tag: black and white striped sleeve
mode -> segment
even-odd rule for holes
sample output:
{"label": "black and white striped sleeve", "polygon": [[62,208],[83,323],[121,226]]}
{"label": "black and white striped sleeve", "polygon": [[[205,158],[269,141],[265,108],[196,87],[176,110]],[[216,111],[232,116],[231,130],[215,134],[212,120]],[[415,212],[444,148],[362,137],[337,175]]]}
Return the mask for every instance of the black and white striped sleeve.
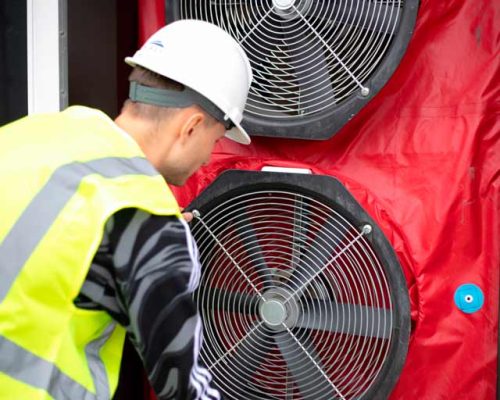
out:
{"label": "black and white striped sleeve", "polygon": [[154,216],[143,211],[127,209],[119,212],[109,221],[103,241],[95,257],[79,299],[79,306],[90,308],[96,303],[108,312],[127,329],[130,337],[143,361],[151,383],[159,399],[192,399],[209,400],[221,398],[219,392],[210,386],[211,378],[209,371],[199,365],[198,356],[202,341],[202,324],[191,295],[199,283],[200,268],[197,249],[187,224],[177,217]]}

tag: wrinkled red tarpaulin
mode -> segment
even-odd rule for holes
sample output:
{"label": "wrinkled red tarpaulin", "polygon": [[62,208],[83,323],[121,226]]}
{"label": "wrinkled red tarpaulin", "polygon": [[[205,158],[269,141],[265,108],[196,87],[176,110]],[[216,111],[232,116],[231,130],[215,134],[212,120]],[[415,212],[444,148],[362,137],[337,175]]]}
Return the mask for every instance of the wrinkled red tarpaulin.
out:
{"label": "wrinkled red tarpaulin", "polygon": [[[332,139],[322,142],[257,138],[247,147],[225,140],[218,146],[210,164],[189,180],[185,187],[174,190],[181,205],[186,205],[223,171],[230,168],[258,170],[267,165],[306,167],[317,173],[334,176],[341,180],[381,227],[396,251],[408,282],[414,326],[406,363],[391,399],[465,399],[470,400],[493,399],[496,394],[500,251],[500,102],[499,98],[500,72],[500,2],[489,0],[468,1],[446,0],[440,1],[422,0],[414,34],[402,62],[383,90]],[[453,294],[462,283],[476,283],[485,294],[484,308],[473,314],[464,314],[454,306]],[[164,0],[139,0],[141,41],[164,23]]]}

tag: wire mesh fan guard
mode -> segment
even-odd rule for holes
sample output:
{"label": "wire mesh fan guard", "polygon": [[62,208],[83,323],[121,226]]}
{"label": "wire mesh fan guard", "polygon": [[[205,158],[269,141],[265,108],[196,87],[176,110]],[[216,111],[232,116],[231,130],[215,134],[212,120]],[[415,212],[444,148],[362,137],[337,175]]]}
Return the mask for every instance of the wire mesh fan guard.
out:
{"label": "wire mesh fan guard", "polygon": [[[236,175],[219,178],[214,184],[223,190],[209,201],[197,200],[193,204],[202,213],[192,229],[199,246],[202,269],[200,288],[196,295],[197,305],[204,321],[204,345],[201,351],[202,361],[211,372],[217,385],[227,397],[235,399],[337,399],[386,398],[396,380],[405,357],[409,328],[409,309],[404,279],[387,248],[380,231],[363,211],[350,206],[350,213],[341,207],[306,188],[295,185],[257,183],[248,185],[250,175],[256,181],[269,174],[243,173],[239,171]],[[246,182],[230,190],[227,181]],[[324,187],[325,180],[315,182]]]}
{"label": "wire mesh fan guard", "polygon": [[396,68],[409,41],[415,22],[419,0],[166,0],[167,21],[182,19],[199,19],[214,23],[226,30],[244,47],[249,57],[255,75],[244,116],[244,125],[251,134],[310,139],[324,139],[330,137],[352,117],[385,84]]}

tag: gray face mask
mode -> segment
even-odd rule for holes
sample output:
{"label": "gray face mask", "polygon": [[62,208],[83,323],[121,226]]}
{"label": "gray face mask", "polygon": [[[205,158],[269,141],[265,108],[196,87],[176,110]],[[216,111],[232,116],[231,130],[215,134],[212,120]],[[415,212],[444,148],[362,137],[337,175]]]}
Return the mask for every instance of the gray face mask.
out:
{"label": "gray face mask", "polygon": [[143,103],[166,107],[179,108],[184,108],[194,105],[198,105],[206,112],[218,121],[223,124],[226,130],[230,129],[235,126],[230,119],[225,119],[225,114],[213,103],[197,92],[187,87],[182,91],[178,91],[166,89],[154,88],[142,85],[132,80],[130,84],[129,96],[130,100]]}

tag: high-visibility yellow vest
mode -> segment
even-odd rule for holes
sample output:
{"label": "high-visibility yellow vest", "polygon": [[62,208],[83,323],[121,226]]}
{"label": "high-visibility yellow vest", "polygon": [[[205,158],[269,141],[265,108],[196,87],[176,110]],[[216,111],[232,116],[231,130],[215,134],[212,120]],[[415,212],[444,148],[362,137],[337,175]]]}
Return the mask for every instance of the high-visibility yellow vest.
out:
{"label": "high-visibility yellow vest", "polygon": [[138,208],[157,215],[180,215],[179,208],[165,181],[145,158],[137,144],[101,112],[83,107],[71,107],[62,113],[31,116],[0,128],[0,399],[24,400],[59,399],[110,399],[116,389],[125,331],[105,312],[79,309],[73,303],[85,279],[94,255],[102,239],[104,225],[109,217],[119,209]]}

